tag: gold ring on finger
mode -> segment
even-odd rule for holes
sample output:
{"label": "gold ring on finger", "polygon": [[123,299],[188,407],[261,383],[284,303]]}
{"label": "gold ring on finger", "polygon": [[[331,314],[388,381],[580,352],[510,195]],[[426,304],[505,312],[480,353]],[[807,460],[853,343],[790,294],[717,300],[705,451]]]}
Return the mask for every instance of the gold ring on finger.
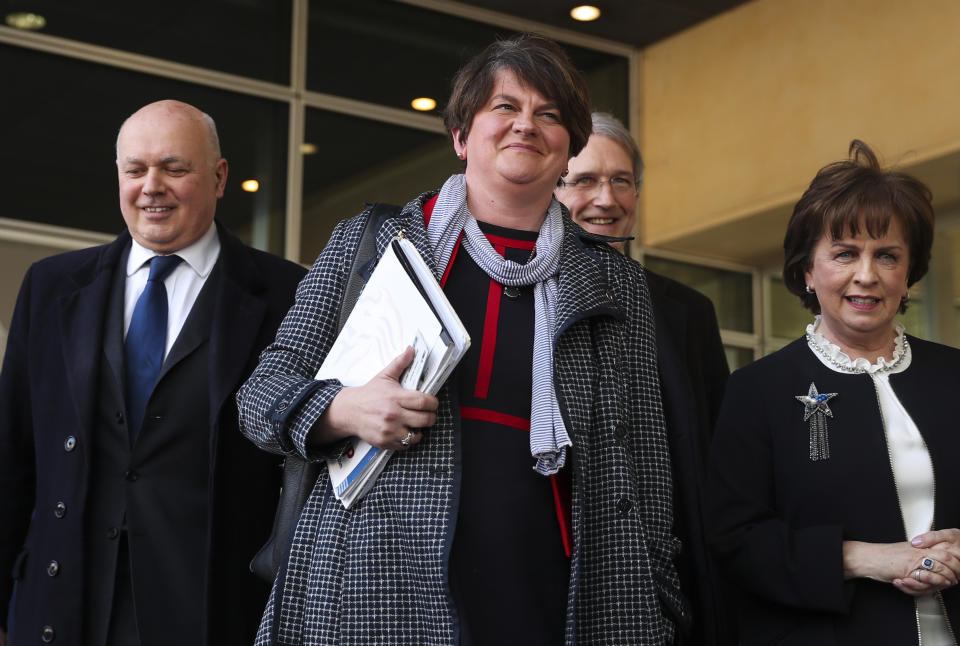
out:
{"label": "gold ring on finger", "polygon": [[921,582],[920,575],[923,569],[917,568],[914,573],[914,578],[919,582]]}

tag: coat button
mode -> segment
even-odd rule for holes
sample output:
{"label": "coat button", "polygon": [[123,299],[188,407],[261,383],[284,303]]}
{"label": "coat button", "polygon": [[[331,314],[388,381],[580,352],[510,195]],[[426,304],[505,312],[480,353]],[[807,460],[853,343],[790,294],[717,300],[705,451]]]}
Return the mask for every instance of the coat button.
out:
{"label": "coat button", "polygon": [[52,626],[47,625],[42,628],[41,637],[41,641],[44,643],[50,643],[54,641],[55,636],[55,632]]}
{"label": "coat button", "polygon": [[124,475],[125,479],[131,482],[137,481],[139,474],[134,470],[127,470]]}
{"label": "coat button", "polygon": [[109,539],[116,539],[119,535],[119,529],[116,527],[109,527],[106,532],[106,537]]}
{"label": "coat button", "polygon": [[71,452],[75,449],[77,441],[75,437],[71,435],[66,438],[64,444],[64,448],[66,452]]}
{"label": "coat button", "polygon": [[65,504],[62,501],[57,503],[55,507],[54,512],[55,517],[59,519],[63,518],[66,514],[67,509]]}
{"label": "coat button", "polygon": [[633,502],[627,497],[623,497],[618,500],[616,505],[618,513],[622,515],[627,514],[631,510],[633,506]]}
{"label": "coat button", "polygon": [[51,560],[47,567],[47,572],[48,576],[53,577],[57,576],[59,573],[59,563],[55,560]]}
{"label": "coat button", "polygon": [[117,424],[123,424],[124,422],[124,416],[123,411],[117,410],[115,413],[115,419]]}

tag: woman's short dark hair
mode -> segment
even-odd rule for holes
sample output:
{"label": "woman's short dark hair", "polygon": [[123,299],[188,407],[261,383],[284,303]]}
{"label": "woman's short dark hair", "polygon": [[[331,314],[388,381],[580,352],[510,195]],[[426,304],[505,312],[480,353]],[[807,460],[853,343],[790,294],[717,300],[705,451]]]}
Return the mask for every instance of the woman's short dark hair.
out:
{"label": "woman's short dark hair", "polygon": [[521,83],[530,85],[546,98],[557,103],[561,120],[570,137],[570,156],[576,156],[586,144],[591,132],[591,112],[587,87],[581,75],[572,64],[564,50],[553,41],[537,34],[522,34],[509,39],[495,41],[463,66],[453,78],[451,97],[443,113],[444,124],[448,131],[460,129],[460,141],[465,143],[474,117],[490,98],[497,72],[503,69],[511,70]]}
{"label": "woman's short dark hair", "polygon": [[[816,293],[806,293],[805,272],[812,268],[812,250],[824,234],[834,239],[857,235],[862,226],[873,239],[885,235],[893,218],[899,218],[909,250],[908,286],[916,284],[928,271],[934,230],[934,215],[931,192],[925,184],[905,173],[881,167],[877,157],[868,145],[859,140],[852,140],[848,153],[850,159],[829,164],[820,170],[794,208],[783,243],[785,256],[783,279],[789,291],[799,296],[805,307],[816,313],[821,313]],[[906,310],[906,301],[901,301],[900,313]]]}

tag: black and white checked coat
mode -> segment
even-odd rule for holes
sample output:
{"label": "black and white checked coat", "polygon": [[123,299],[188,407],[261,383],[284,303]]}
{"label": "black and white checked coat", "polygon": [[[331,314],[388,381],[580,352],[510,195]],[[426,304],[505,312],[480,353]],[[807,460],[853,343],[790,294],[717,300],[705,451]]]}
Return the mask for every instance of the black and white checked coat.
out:
{"label": "black and white checked coat", "polygon": [[[671,535],[672,515],[670,459],[659,395],[653,321],[642,267],[576,226],[564,209],[565,231],[560,269],[555,354],[555,382],[564,419],[574,443],[572,515],[574,541],[566,629],[566,644],[644,645],[669,644],[685,611],[673,562],[680,543]],[[414,449],[394,455],[371,492],[349,512],[334,498],[324,470],[295,528],[289,559],[274,588],[258,636],[257,644],[457,644],[457,617],[448,586],[447,570],[458,508],[459,420],[450,388],[442,388],[437,422]],[[305,446],[308,432],[340,389],[338,382],[316,382],[313,377],[333,342],[345,278],[361,234],[360,217],[341,222],[298,290],[296,302],[238,397],[242,432],[266,451],[301,454],[317,461],[325,456]],[[386,220],[377,235],[378,254],[401,229],[432,266],[421,206],[433,193],[426,193],[408,204],[399,216]]]}

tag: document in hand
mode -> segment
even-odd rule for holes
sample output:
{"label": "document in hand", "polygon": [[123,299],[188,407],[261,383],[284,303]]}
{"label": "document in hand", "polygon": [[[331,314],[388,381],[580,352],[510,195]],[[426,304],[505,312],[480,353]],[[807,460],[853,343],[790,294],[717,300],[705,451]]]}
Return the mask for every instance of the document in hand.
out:
{"label": "document in hand", "polygon": [[[399,237],[393,240],[379,261],[316,376],[317,379],[337,379],[345,386],[363,386],[380,372],[408,346],[414,346],[415,358],[401,378],[401,386],[435,395],[470,346],[470,338],[432,273],[412,243],[405,238]],[[371,488],[392,454],[392,450],[377,448],[358,438],[351,438],[351,445],[340,460],[328,459],[327,464],[334,493],[346,508],[364,496]]]}

